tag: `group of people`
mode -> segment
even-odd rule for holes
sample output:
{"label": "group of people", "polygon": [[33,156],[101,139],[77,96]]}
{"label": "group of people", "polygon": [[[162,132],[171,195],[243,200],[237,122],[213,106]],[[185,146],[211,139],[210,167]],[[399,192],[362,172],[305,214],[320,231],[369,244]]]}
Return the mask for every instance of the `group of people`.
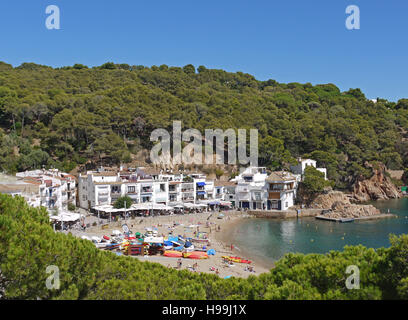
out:
{"label": "group of people", "polygon": [[216,274],[219,275],[219,271],[218,268],[212,267],[210,267],[210,271],[215,271]]}
{"label": "group of people", "polygon": [[[177,261],[177,267],[175,268],[180,269],[182,268],[182,260],[180,257]],[[188,267],[192,269],[192,271],[198,271],[198,264],[196,261],[191,268],[190,266]],[[167,266],[170,267],[170,265]]]}
{"label": "group of people", "polygon": [[251,272],[255,273],[254,267],[253,266],[249,266],[247,265],[244,270],[245,271]]}

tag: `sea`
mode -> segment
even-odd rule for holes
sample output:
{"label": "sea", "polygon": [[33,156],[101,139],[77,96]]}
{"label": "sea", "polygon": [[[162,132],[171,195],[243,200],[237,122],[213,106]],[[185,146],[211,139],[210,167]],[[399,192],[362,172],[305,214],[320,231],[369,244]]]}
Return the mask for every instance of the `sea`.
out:
{"label": "sea", "polygon": [[236,224],[228,237],[237,250],[257,261],[262,261],[265,266],[271,265],[287,253],[326,253],[332,250],[341,250],[347,245],[356,245],[360,244],[372,248],[388,247],[390,234],[400,235],[408,233],[408,197],[400,199],[370,202],[382,212],[395,214],[396,218],[388,218],[342,223],[318,220],[313,217],[308,217],[293,219],[244,219]]}

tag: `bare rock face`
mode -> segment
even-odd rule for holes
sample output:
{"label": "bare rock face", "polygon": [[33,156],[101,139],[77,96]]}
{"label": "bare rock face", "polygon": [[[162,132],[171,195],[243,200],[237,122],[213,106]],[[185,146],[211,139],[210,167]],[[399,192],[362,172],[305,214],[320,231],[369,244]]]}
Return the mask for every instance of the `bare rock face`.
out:
{"label": "bare rock face", "polygon": [[367,205],[353,204],[350,201],[350,196],[340,191],[331,191],[327,193],[319,195],[312,204],[312,208],[316,208],[329,210],[331,211],[323,215],[326,217],[335,218],[337,219],[342,218],[356,218],[377,215],[381,213],[378,209],[371,205]]}
{"label": "bare rock face", "polygon": [[335,218],[337,219],[342,218],[357,218],[377,215],[381,214],[380,210],[371,205],[367,205],[351,204],[344,205],[339,203],[336,203],[333,208],[332,212],[325,214],[326,217]]}
{"label": "bare rock face", "polygon": [[353,190],[353,199],[359,202],[363,202],[371,200],[386,200],[394,198],[401,198],[401,193],[397,188],[392,182],[389,177],[385,176],[384,172],[386,170],[384,165],[380,164],[374,168],[371,165],[374,175],[369,179],[357,181],[354,185]]}
{"label": "bare rock face", "polygon": [[345,205],[347,204],[351,204],[349,197],[347,195],[340,191],[330,191],[330,192],[318,195],[314,200],[311,205],[312,208],[321,209],[330,209],[336,204],[341,204]]}

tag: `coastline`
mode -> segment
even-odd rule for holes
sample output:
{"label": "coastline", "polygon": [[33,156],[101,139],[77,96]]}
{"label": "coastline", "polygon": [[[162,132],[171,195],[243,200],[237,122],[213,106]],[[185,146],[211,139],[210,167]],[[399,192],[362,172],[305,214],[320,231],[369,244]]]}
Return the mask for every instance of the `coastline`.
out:
{"label": "coastline", "polygon": [[[102,229],[101,226],[91,227],[85,231],[69,230],[75,236],[80,237],[84,235],[89,237],[96,236],[110,235],[113,230],[122,230],[122,224],[127,223],[130,230],[134,233],[138,232],[144,233],[146,228],[157,228],[158,233],[166,237],[171,232],[175,235],[181,235],[192,236],[185,228],[191,225],[196,225],[200,231],[207,232],[211,243],[209,247],[215,250],[216,254],[206,259],[182,259],[182,269],[187,269],[193,272],[215,274],[210,268],[218,269],[219,273],[219,277],[223,278],[229,276],[245,278],[251,275],[256,275],[269,272],[271,268],[265,265],[265,262],[241,249],[238,250],[234,248],[231,252],[231,241],[235,226],[244,219],[243,212],[235,211],[213,212],[209,212],[181,215],[176,215],[149,217],[145,218],[139,217],[125,221],[111,222],[106,229]],[[170,268],[176,268],[178,258],[174,258],[161,256],[136,256],[132,258],[157,263],[159,263]],[[254,268],[255,273],[244,270],[249,264],[235,263],[231,266],[227,267],[223,262],[222,256],[238,256],[253,261],[250,265]],[[198,266],[195,271],[192,271],[192,267],[196,262]],[[217,219],[220,213],[224,214],[223,219]],[[95,217],[90,216],[86,218],[95,221]],[[219,226],[222,230],[216,231]]]}
{"label": "coastline", "polygon": [[[225,246],[228,246],[235,241],[233,241],[234,237],[233,234],[235,231],[237,226],[244,221],[248,219],[258,219],[258,217],[248,215],[244,215],[240,212],[238,212],[239,215],[230,220],[224,221],[224,232],[218,233],[215,236],[216,239]],[[253,261],[253,264],[262,269],[262,273],[269,272],[273,267],[274,269],[274,264],[250,252],[244,248],[237,249],[236,246],[233,251],[235,255],[242,255]]]}
{"label": "coastline", "polygon": [[[283,220],[290,220],[296,217],[296,211],[286,212],[279,214],[261,211],[245,212],[230,210],[232,211],[214,212],[206,212],[182,215],[174,215],[150,217],[145,218],[139,217],[125,221],[111,222],[106,229],[101,229],[101,226],[91,227],[86,230],[86,232],[75,230],[69,231],[74,235],[80,237],[84,235],[89,237],[96,236],[110,235],[114,229],[122,230],[122,224],[126,223],[131,231],[135,233],[137,232],[144,233],[146,228],[156,228],[160,234],[166,237],[171,231],[175,235],[182,235],[193,236],[185,233],[185,227],[192,225],[198,226],[201,231],[207,232],[211,243],[209,248],[216,250],[216,255],[202,260],[182,259],[183,263],[182,269],[186,269],[191,270],[192,264],[197,263],[199,268],[192,272],[216,274],[210,268],[218,269],[220,277],[232,276],[245,278],[251,275],[258,275],[262,273],[268,273],[274,266],[273,262],[243,248],[237,248],[234,243],[235,236],[234,234],[239,224],[248,219],[269,218]],[[144,261],[159,263],[170,268],[176,268],[178,258],[173,258],[161,256],[138,256],[134,258]],[[234,267],[226,267],[222,260],[222,256],[237,256],[253,261],[250,265],[254,267],[256,273],[251,273],[245,270],[246,264],[234,263]],[[381,213],[380,215],[355,218],[356,221],[361,221],[395,217],[394,214]],[[298,218],[315,217],[323,210],[319,209],[302,210]],[[88,222],[97,221],[94,216],[87,216]],[[225,214],[221,220],[217,218],[220,213]],[[231,251],[231,244],[234,244],[234,249]],[[219,226],[222,231],[216,231]]]}

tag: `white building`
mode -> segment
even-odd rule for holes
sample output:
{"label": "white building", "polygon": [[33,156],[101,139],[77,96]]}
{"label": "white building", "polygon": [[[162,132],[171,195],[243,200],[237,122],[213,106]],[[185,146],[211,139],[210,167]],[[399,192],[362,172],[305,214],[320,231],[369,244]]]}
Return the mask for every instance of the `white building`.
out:
{"label": "white building", "polygon": [[84,175],[79,173],[78,182],[78,203],[81,208],[88,209],[97,206],[111,204],[115,198],[122,192],[121,181],[119,174],[114,172],[95,172],[89,171]]}
{"label": "white building", "polygon": [[134,203],[153,203],[169,205],[175,205],[185,202],[195,203],[204,200],[209,200],[214,199],[214,181],[206,181],[206,176],[201,174],[189,174],[187,177],[180,173],[160,173],[149,168],[138,168],[135,172],[123,171],[118,172],[101,170],[97,171],[89,171],[85,174],[80,174],[78,180],[79,204],[80,208],[89,209],[96,206],[113,204],[119,197],[127,195],[132,199]]}
{"label": "white building", "polygon": [[317,168],[316,161],[311,159],[306,159],[298,158],[298,164],[290,167],[292,172],[295,174],[301,175],[301,179],[303,180],[304,174],[306,167],[311,166],[315,167],[317,170],[323,173],[324,173],[325,180],[327,180],[327,169],[325,168]]}
{"label": "white building", "polygon": [[23,196],[27,200],[29,204],[35,207],[42,206],[54,210],[67,210],[69,203],[75,204],[76,200],[76,184],[75,177],[69,174],[61,172],[57,169],[51,169],[47,170],[43,169],[41,170],[36,170],[20,172],[16,174],[16,179],[15,183],[4,183],[3,188],[7,185],[10,187],[20,185],[16,194]]}
{"label": "white building", "polygon": [[266,210],[286,210],[294,205],[296,197],[297,182],[297,178],[293,175],[289,173],[284,171],[278,172],[273,172],[267,177],[266,182],[267,197],[266,206]]}
{"label": "white building", "polygon": [[265,209],[265,205],[267,198],[267,194],[265,185],[265,181],[267,177],[266,167],[248,167],[238,176],[231,180],[237,183],[236,190],[235,189],[236,204],[235,202],[236,207],[246,209]]}
{"label": "white building", "polygon": [[227,201],[231,202],[231,203],[234,208],[236,201],[236,200],[235,192],[237,183],[230,181],[215,181],[214,184],[215,191],[214,194],[214,199],[217,200],[223,201]]}

